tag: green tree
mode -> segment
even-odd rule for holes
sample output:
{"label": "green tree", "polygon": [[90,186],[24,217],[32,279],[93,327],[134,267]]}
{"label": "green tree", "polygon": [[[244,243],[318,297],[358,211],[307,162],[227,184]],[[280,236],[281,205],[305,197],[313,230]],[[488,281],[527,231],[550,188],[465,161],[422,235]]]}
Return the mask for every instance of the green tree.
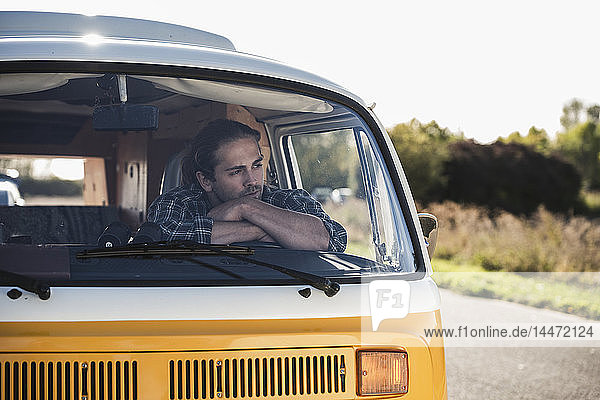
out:
{"label": "green tree", "polygon": [[521,136],[520,132],[517,131],[512,133],[506,138],[498,137],[498,141],[505,143],[516,143],[525,145],[530,147],[539,152],[547,155],[551,153],[551,142],[546,131],[543,129],[539,129],[533,126],[529,130],[527,136]]}
{"label": "green tree", "polygon": [[584,182],[584,188],[590,190],[595,190],[600,189],[600,123],[590,120],[578,124],[565,131],[557,134],[556,145],[557,150],[562,156],[575,165],[581,174]]}
{"label": "green tree", "polygon": [[563,113],[560,118],[560,122],[563,127],[568,130],[580,123],[580,114],[584,107],[583,103],[578,99],[573,99],[563,107]]}
{"label": "green tree", "polygon": [[450,144],[451,156],[446,165],[445,171],[448,177],[447,194],[449,200],[481,205],[494,209],[498,208],[517,214],[528,214],[534,212],[540,205],[544,205],[548,210],[566,212],[575,208],[578,204],[578,199],[581,186],[581,177],[574,166],[557,157],[544,155],[530,147],[517,143],[503,143],[499,141],[486,145],[479,144],[471,140],[464,140]]}
{"label": "green tree", "polygon": [[413,194],[417,202],[424,204],[432,201],[441,200],[444,194],[447,180],[444,174],[444,165],[449,157],[448,143],[462,138],[462,134],[455,134],[446,128],[442,128],[434,121],[424,124],[414,118],[410,122],[396,125],[389,132],[391,139],[400,158],[405,172],[410,183]]}
{"label": "green tree", "polygon": [[596,104],[591,106],[587,109],[588,120],[595,123],[598,123],[600,119],[600,105]]}
{"label": "green tree", "polygon": [[[561,119],[561,123],[565,129],[557,134],[555,146],[556,151],[564,158],[576,166],[582,177],[585,190],[596,190],[600,189],[600,105],[594,104],[585,107],[580,100],[574,99],[565,105]],[[579,115],[584,111],[586,120],[582,121]]]}

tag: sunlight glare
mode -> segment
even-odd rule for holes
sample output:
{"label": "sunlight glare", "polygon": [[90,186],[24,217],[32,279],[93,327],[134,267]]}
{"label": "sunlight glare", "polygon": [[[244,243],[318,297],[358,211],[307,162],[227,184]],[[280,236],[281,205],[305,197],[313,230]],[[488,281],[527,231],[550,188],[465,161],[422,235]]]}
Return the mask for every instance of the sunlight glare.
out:
{"label": "sunlight glare", "polygon": [[83,179],[84,175],[84,159],[53,159],[50,167],[52,174],[60,179],[67,180],[79,180]]}

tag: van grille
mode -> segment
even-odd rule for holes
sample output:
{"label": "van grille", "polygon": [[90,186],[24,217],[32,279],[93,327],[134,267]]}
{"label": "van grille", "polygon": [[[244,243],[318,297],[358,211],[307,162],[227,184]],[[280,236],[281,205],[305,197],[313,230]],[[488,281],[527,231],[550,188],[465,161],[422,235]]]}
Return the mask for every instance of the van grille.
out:
{"label": "van grille", "polygon": [[37,400],[143,400],[149,399],[178,400],[273,400],[277,399],[314,400],[346,400],[355,397],[356,377],[355,351],[351,346],[321,348],[255,349],[219,351],[109,353],[54,353],[0,354],[0,400],[30,399]]}
{"label": "van grille", "polygon": [[342,394],[346,392],[346,360],[344,355],[338,354],[323,355],[254,357],[242,358],[217,358],[213,357],[203,358],[171,360],[168,365],[170,385],[170,399],[235,399],[290,396],[311,397],[326,394]]}
{"label": "van grille", "polygon": [[0,363],[0,389],[1,399],[64,400],[137,400],[138,386],[138,361],[51,361],[9,362]]}

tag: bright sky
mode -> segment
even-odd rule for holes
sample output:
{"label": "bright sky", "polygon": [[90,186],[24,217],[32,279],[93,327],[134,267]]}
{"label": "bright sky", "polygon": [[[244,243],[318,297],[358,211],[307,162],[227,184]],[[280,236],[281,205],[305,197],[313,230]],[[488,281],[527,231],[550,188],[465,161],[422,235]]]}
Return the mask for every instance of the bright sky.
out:
{"label": "bright sky", "polygon": [[576,97],[587,105],[600,102],[600,35],[598,31],[600,0],[531,1],[527,0],[480,1],[475,0],[347,1],[306,0],[298,1],[188,1],[172,0],[159,2],[131,0],[89,2],[65,0],[41,1],[24,0],[1,5],[0,10],[37,10],[134,17],[181,24],[224,35],[231,40],[239,51],[266,56],[318,74],[342,85],[369,103],[376,102],[376,112],[386,127],[415,118],[423,122],[434,120],[443,126],[485,143],[515,131],[525,134],[532,125],[544,129],[551,135],[561,129],[559,121],[564,103]]}

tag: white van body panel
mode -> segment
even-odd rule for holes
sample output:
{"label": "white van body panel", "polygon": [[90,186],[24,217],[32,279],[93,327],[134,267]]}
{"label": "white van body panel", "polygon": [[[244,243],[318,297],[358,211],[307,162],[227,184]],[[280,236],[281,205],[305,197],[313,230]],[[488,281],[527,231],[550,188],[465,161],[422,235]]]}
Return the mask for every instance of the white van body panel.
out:
{"label": "white van body panel", "polygon": [[[60,287],[52,288],[52,297],[47,300],[41,300],[35,295],[27,293],[17,300],[11,300],[6,294],[10,288],[0,288],[0,307],[3,311],[0,317],[0,322],[53,321],[129,321],[158,320],[234,320],[357,317],[368,317],[372,315],[369,300],[369,284],[343,285],[337,296],[329,297],[316,289],[308,299],[301,296],[297,292],[307,286],[169,287],[154,288],[150,287],[96,287]],[[410,281],[409,313],[432,312],[440,308],[439,291],[430,277],[419,281]]]}
{"label": "white van body panel", "polygon": [[35,38],[52,37],[77,38],[92,34],[100,37],[130,39],[159,42],[166,42],[197,45],[235,51],[233,43],[225,37],[212,33],[179,25],[131,18],[104,16],[89,16],[76,14],[14,11],[0,13],[0,36],[7,37],[28,37]]}

